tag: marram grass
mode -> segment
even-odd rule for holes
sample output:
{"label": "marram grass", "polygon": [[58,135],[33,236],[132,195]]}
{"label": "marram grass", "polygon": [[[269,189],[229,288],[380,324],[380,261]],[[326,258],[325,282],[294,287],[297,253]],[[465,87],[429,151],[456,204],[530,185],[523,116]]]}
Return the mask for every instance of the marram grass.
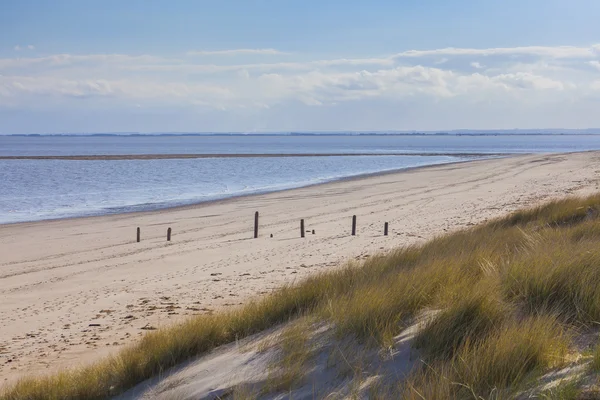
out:
{"label": "marram grass", "polygon": [[[26,378],[0,393],[0,399],[102,399],[111,397],[177,364],[222,345],[303,315],[333,323],[340,335],[350,335],[361,341],[388,346],[413,316],[427,310],[437,310],[413,342],[424,358],[409,378],[386,390],[398,398],[415,399],[510,398],[517,389],[547,369],[562,365],[569,350],[571,328],[592,325],[600,318],[600,195],[585,198],[570,198],[516,213],[480,226],[436,238],[420,246],[413,246],[373,257],[362,264],[350,264],[340,269],[311,277],[297,285],[284,287],[239,309],[193,318],[183,323],[147,334],[142,340],[111,357],[90,366],[41,377]],[[288,391],[300,380],[287,373],[285,386]],[[301,374],[303,369],[290,362],[288,370]],[[301,338],[301,332],[292,332]]]}

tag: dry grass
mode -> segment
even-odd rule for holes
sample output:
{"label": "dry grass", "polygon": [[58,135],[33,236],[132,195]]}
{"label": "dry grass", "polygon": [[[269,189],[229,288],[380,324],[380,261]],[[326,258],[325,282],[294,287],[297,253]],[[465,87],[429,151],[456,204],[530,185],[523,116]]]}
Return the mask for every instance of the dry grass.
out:
{"label": "dry grass", "polygon": [[580,399],[581,390],[579,386],[582,383],[577,380],[574,380],[559,384],[557,387],[545,391],[540,394],[537,398],[544,400],[575,400]]}
{"label": "dry grass", "polygon": [[592,371],[596,372],[600,372],[600,343],[595,346],[592,356],[591,367]]}
{"label": "dry grass", "polygon": [[65,372],[52,376],[34,379],[24,379],[5,392],[0,398],[5,399],[103,399],[114,395],[185,360],[224,344],[260,331],[296,316],[299,310],[309,309],[314,306],[316,297],[311,284],[296,288],[284,288],[273,295],[234,311],[208,316],[200,316],[178,325],[148,334],[137,344],[124,350],[117,355],[89,367]]}
{"label": "dry grass", "polygon": [[552,317],[533,317],[517,323],[512,322],[482,338],[468,340],[457,349],[451,359],[445,360],[434,358],[426,368],[416,373],[404,384],[403,399],[434,399],[491,398],[496,399],[509,398],[509,389],[514,390],[533,372],[542,370],[559,365],[566,354],[568,346],[568,339]]}
{"label": "dry grass", "polygon": [[244,385],[240,385],[233,388],[229,394],[225,395],[217,398],[216,400],[254,400],[259,398],[259,394],[255,390],[254,388]]}
{"label": "dry grass", "polygon": [[421,349],[424,357],[430,360],[441,359],[449,359],[456,356],[456,352],[463,350],[465,346],[501,328],[510,313],[508,307],[499,300],[485,292],[479,292],[466,293],[465,298],[457,299],[455,303],[436,315],[432,322],[419,332],[415,341],[415,346]]}
{"label": "dry grass", "polygon": [[[600,200],[600,195],[583,199],[568,199],[517,213],[481,226],[434,239],[422,246],[399,249],[389,254],[374,257],[360,265],[349,265],[341,269],[312,277],[296,286],[283,288],[238,310],[193,318],[185,323],[148,334],[140,342],[117,355],[92,366],[42,378],[25,379],[1,394],[1,399],[101,399],[120,393],[141,381],[156,375],[177,364],[221,345],[304,315],[311,315],[333,324],[341,336],[353,336],[362,341],[388,346],[415,314],[428,309],[442,310],[419,335],[416,343],[424,355],[426,366],[418,370],[398,391],[405,398],[510,398],[511,391],[526,383],[538,373],[561,363],[568,348],[570,327],[590,324],[600,319]],[[600,359],[600,351],[596,350],[595,360]]]}
{"label": "dry grass", "polygon": [[268,392],[279,392],[277,391],[289,392],[301,385],[307,369],[307,365],[313,354],[312,345],[309,337],[312,331],[311,326],[311,320],[306,318],[301,318],[288,326],[281,334],[277,343],[274,347],[277,351],[276,359],[272,360],[271,369],[265,390]]}

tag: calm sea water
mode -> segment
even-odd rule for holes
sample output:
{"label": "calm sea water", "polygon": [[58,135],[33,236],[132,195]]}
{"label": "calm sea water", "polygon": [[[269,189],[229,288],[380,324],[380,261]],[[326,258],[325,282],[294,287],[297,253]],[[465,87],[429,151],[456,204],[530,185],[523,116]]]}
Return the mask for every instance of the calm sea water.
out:
{"label": "calm sea water", "polygon": [[49,155],[223,153],[384,153],[396,152],[431,153],[427,156],[367,156],[244,158],[224,158],[156,160],[78,161],[54,160],[0,160],[0,223],[6,223],[155,209],[188,204],[246,194],[266,192],[304,186],[364,174],[466,160],[448,153],[478,153],[483,155],[491,153],[562,152],[600,149],[600,136],[564,136],[314,136],[237,136],[175,137],[17,137],[0,136],[0,155]]}
{"label": "calm sea water", "polygon": [[101,154],[156,154],[207,153],[218,154],[241,153],[359,153],[377,152],[485,153],[497,153],[562,152],[587,150],[600,148],[600,135],[520,135],[458,136],[454,135],[440,136],[347,136],[272,136],[237,136],[148,136],[64,137],[56,136],[34,137],[0,136],[0,155],[78,155]]}

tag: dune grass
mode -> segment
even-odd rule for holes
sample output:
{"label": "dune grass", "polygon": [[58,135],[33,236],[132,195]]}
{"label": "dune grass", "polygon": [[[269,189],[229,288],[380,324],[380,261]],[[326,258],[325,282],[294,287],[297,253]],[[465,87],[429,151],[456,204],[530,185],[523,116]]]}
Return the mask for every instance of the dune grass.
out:
{"label": "dune grass", "polygon": [[[410,399],[455,398],[510,398],[512,391],[546,369],[561,365],[568,351],[572,327],[583,328],[600,319],[600,194],[583,199],[573,198],[553,202],[534,209],[521,211],[483,225],[434,239],[421,246],[413,246],[373,257],[361,264],[350,264],[337,270],[316,275],[294,286],[282,288],[241,308],[208,316],[199,316],[179,325],[149,333],[138,343],[105,360],[90,366],[45,377],[25,378],[0,394],[0,399],[103,399],[122,392],[136,384],[190,358],[204,353],[216,347],[284,322],[308,315],[332,324],[339,334],[383,346],[391,346],[394,337],[421,311],[439,310],[414,341],[423,356],[424,364],[405,382],[400,382],[396,390],[398,397]],[[297,380],[291,376],[286,378],[286,388],[290,390]]]}
{"label": "dune grass", "polygon": [[496,330],[490,330],[488,335],[477,335],[473,338],[469,337],[453,349],[454,353],[450,359],[445,360],[436,354],[427,358],[432,362],[424,369],[413,375],[403,386],[403,399],[451,399],[474,398],[495,399],[510,398],[511,392],[535,373],[561,364],[568,350],[568,337],[552,317],[531,317],[521,321],[513,321]]}
{"label": "dune grass", "polygon": [[580,384],[582,383],[577,380],[574,380],[566,382],[560,384],[556,387],[543,391],[538,397],[542,400],[575,400],[580,399],[581,391]]}
{"label": "dune grass", "polygon": [[592,356],[591,369],[595,372],[600,372],[600,343],[598,343],[594,348]]}
{"label": "dune grass", "polygon": [[284,329],[274,346],[277,350],[277,354],[275,358],[271,363],[271,368],[264,392],[276,392],[280,391],[287,392],[301,385],[309,360],[313,357],[313,350],[311,347],[310,336],[312,332],[311,325],[311,320],[307,318],[299,318]]}

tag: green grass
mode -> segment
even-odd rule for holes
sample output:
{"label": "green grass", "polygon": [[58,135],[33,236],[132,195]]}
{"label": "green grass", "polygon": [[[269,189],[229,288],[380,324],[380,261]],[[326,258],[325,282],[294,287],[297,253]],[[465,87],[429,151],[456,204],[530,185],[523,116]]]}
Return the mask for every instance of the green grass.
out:
{"label": "green grass", "polygon": [[[236,310],[192,319],[185,323],[150,333],[138,343],[95,365],[40,378],[26,378],[0,395],[0,399],[102,399],[120,393],[138,383],[192,357],[202,354],[218,346],[261,331],[280,323],[307,316],[333,324],[339,335],[383,346],[391,346],[394,337],[417,315],[428,310],[438,311],[416,339],[415,344],[423,355],[424,363],[398,390],[398,398],[510,398],[512,392],[539,374],[564,362],[569,347],[571,327],[581,328],[600,320],[600,201],[598,195],[583,199],[571,198],[513,214],[480,226],[434,239],[421,246],[413,246],[371,258],[363,264],[351,264],[337,270],[314,276],[293,287],[285,287],[272,294]],[[293,373],[286,377],[289,388],[297,383]],[[292,358],[288,369],[302,373]],[[598,348],[595,353],[596,366],[600,365]]]}

